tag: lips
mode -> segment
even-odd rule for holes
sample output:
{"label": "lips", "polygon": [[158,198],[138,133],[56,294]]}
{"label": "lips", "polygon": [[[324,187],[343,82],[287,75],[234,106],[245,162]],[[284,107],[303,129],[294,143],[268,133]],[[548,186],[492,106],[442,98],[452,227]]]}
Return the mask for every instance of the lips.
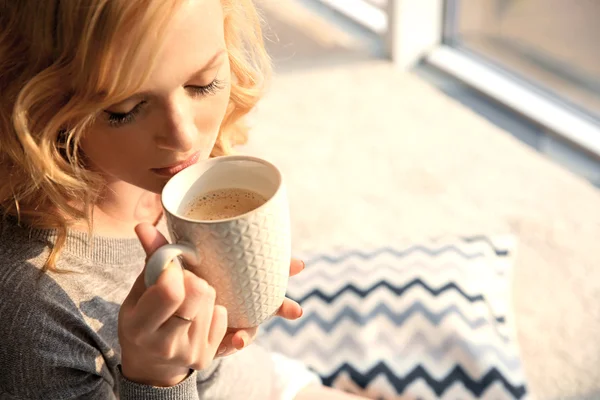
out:
{"label": "lips", "polygon": [[167,167],[161,168],[156,168],[151,170],[158,175],[165,177],[171,177],[188,167],[195,164],[198,160],[200,155],[199,151],[187,159],[185,160]]}

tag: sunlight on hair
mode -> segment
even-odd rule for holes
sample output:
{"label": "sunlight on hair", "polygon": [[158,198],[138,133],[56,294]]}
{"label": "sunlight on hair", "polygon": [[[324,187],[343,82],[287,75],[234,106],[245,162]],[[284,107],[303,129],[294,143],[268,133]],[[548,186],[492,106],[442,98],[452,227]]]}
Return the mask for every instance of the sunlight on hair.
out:
{"label": "sunlight on hair", "polygon": [[[143,84],[152,70],[154,61],[143,54],[157,54],[162,34],[182,1],[151,0],[142,3],[125,0],[88,0],[84,9],[79,2],[20,0],[0,3],[0,26],[7,27],[0,32],[0,174],[4,178],[0,183],[0,207],[3,217],[14,216],[34,228],[56,230],[56,241],[44,269],[54,270],[61,250],[65,243],[69,226],[79,221],[86,221],[92,234],[91,209],[104,184],[99,176],[86,168],[85,156],[80,152],[79,141],[101,109],[129,97]],[[221,0],[225,17],[225,37],[233,78],[229,105],[211,156],[230,154],[234,145],[246,142],[247,129],[242,118],[254,108],[264,91],[266,81],[270,73],[270,63],[264,47],[260,20],[252,0]]]}

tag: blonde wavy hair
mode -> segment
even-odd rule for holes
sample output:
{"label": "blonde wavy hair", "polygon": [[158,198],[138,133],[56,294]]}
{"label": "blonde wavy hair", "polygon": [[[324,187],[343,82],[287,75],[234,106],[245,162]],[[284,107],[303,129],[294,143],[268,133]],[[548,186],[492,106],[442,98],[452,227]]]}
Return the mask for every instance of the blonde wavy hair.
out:
{"label": "blonde wavy hair", "polygon": [[[0,0],[0,177],[0,212],[4,216],[15,216],[31,228],[56,230],[56,239],[43,270],[54,270],[61,250],[66,242],[68,227],[78,221],[87,221],[91,232],[91,209],[102,187],[102,178],[85,168],[79,148],[80,138],[101,110],[125,99],[137,91],[147,78],[155,60],[150,60],[144,72],[126,68],[140,57],[143,49],[156,50],[161,44],[158,40],[176,10],[184,0]],[[263,93],[270,66],[263,42],[259,16],[252,0],[220,0],[224,11],[225,38],[232,72],[232,85],[229,103],[212,156],[228,154],[234,145],[245,142],[248,133],[242,119],[256,104]],[[130,45],[122,52],[124,37]]]}

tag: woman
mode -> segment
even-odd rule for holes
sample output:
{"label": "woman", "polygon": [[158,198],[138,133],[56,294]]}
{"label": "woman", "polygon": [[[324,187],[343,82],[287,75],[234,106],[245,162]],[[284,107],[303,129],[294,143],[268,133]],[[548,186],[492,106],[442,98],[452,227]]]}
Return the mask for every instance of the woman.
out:
{"label": "woman", "polygon": [[[215,292],[203,280],[182,269],[168,268],[153,287],[145,289],[141,275],[145,258],[167,241],[157,229],[163,219],[158,193],[183,162],[229,153],[231,146],[244,141],[246,132],[242,119],[260,99],[268,67],[256,11],[250,0],[0,0],[0,176],[0,210],[3,216],[0,232],[0,399],[272,399],[348,398],[343,394],[321,388],[316,377],[300,364],[250,344],[255,331],[226,332],[226,309],[215,304]],[[278,314],[293,320],[301,315],[300,305],[286,299]],[[292,261],[291,275],[302,270],[302,262]]]}

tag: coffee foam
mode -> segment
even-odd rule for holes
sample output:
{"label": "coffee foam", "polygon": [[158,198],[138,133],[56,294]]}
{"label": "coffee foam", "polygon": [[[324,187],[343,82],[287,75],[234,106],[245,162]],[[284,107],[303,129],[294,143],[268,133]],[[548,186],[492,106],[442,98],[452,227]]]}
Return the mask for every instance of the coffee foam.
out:
{"label": "coffee foam", "polygon": [[266,199],[257,193],[246,189],[230,188],[212,191],[201,195],[192,200],[185,213],[184,213],[187,218],[198,220],[218,220],[232,218],[249,212],[259,207],[266,202]]}

